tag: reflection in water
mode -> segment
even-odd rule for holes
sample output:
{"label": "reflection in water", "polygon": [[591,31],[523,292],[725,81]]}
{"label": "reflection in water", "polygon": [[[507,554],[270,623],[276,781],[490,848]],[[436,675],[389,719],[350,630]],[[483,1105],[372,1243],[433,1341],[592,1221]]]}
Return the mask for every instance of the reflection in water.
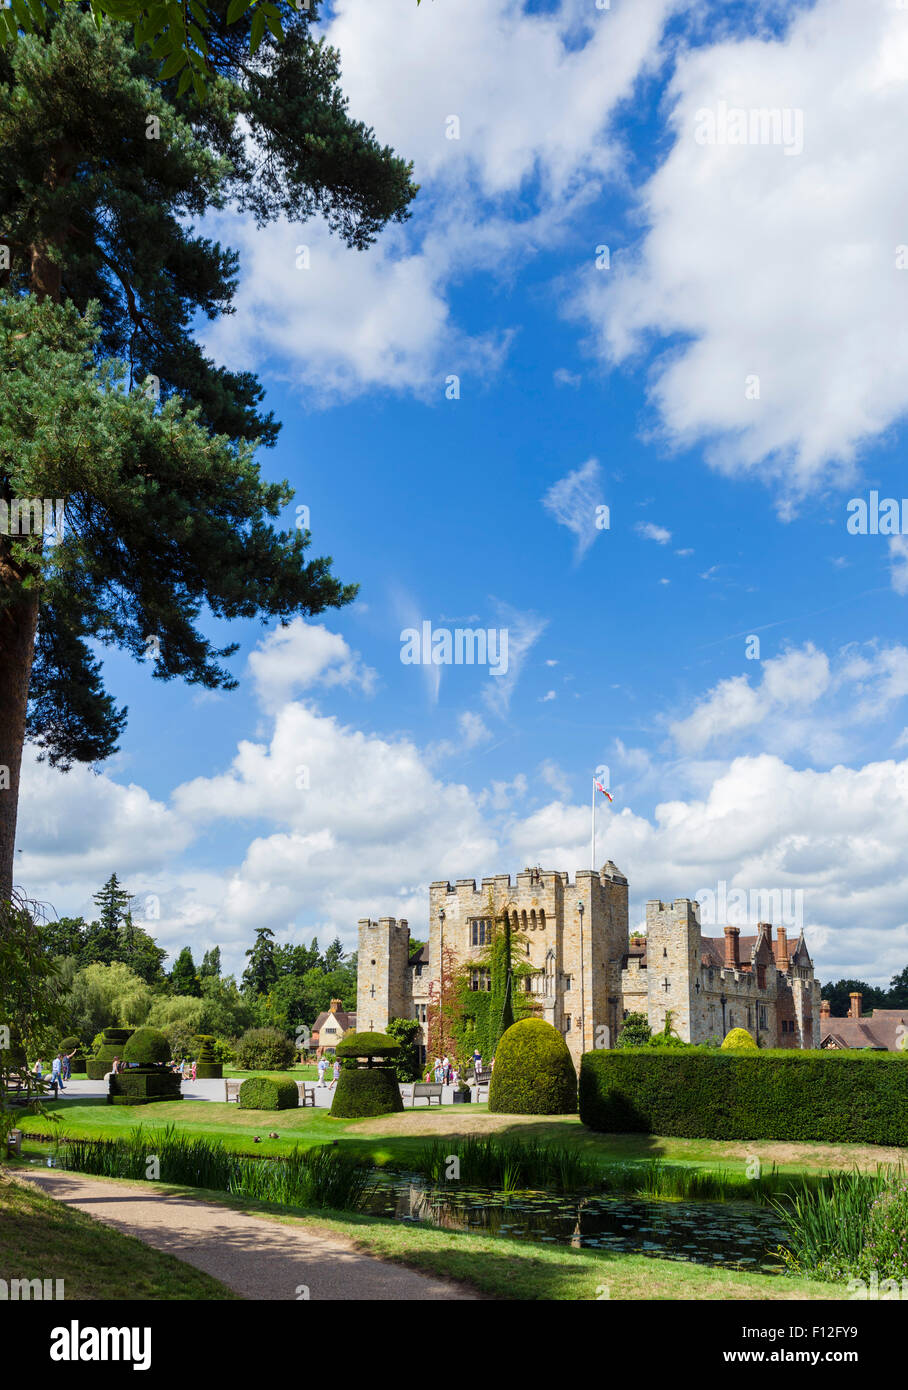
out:
{"label": "reflection in water", "polygon": [[644,1255],[767,1272],[780,1272],[780,1266],[771,1255],[785,1234],[772,1212],[749,1203],[672,1202],[607,1195],[553,1195],[542,1192],[503,1193],[453,1184],[443,1188],[428,1188],[417,1178],[389,1180],[382,1174],[363,1209],[371,1214],[455,1230],[477,1229],[492,1235]]}

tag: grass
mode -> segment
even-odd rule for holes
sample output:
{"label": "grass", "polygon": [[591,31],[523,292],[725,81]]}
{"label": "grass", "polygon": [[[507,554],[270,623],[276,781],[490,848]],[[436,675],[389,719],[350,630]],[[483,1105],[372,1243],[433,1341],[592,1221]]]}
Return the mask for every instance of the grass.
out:
{"label": "grass", "polygon": [[214,1278],[132,1237],[121,1234],[0,1170],[0,1276],[8,1281],[13,1278],[63,1278],[66,1300],[92,1299],[221,1300],[239,1297]]}
{"label": "grass", "polygon": [[[894,1190],[899,1180],[904,1183],[904,1172],[896,1179],[884,1169],[874,1174],[860,1173],[838,1174],[814,1187],[803,1186],[801,1190],[772,1204],[786,1231],[786,1262],[792,1270],[829,1278],[857,1273],[864,1258],[871,1210],[878,1198]],[[905,1238],[903,1214],[900,1234],[901,1260],[903,1264]],[[882,1270],[882,1278],[889,1274],[889,1270]]]}

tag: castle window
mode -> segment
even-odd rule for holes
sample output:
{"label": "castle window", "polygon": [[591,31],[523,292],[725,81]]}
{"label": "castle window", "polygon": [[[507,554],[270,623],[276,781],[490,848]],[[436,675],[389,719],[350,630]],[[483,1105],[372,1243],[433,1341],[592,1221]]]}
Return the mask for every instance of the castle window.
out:
{"label": "castle window", "polygon": [[475,947],[491,944],[492,936],[492,924],[490,920],[484,919],[475,919],[470,923],[471,931],[471,945]]}
{"label": "castle window", "polygon": [[475,991],[486,990],[490,990],[491,986],[490,975],[490,970],[486,968],[476,968],[471,971],[470,984],[471,989]]}
{"label": "castle window", "polygon": [[545,930],[545,909],[540,909],[538,918],[539,930]]}
{"label": "castle window", "polygon": [[571,990],[572,986],[572,977],[566,974],[564,977],[564,987],[566,991]]}
{"label": "castle window", "polygon": [[571,1031],[572,1021],[571,1016],[567,1015],[564,1021],[564,1032],[567,1033]]}

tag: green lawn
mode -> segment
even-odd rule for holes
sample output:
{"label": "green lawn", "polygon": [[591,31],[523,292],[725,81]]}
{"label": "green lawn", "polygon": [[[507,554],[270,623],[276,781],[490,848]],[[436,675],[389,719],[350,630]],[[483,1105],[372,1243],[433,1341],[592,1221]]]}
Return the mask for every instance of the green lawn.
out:
{"label": "green lawn", "polygon": [[220,1300],[239,1297],[217,1280],[171,1256],[148,1247],[135,1238],[117,1232],[24,1183],[17,1182],[0,1169],[0,1277],[8,1281],[14,1278],[63,1278],[65,1300],[92,1299]]}
{"label": "green lawn", "polygon": [[[405,1168],[424,1145],[438,1135],[481,1131],[511,1134],[575,1148],[604,1162],[660,1159],[673,1163],[742,1172],[753,1155],[789,1174],[858,1166],[872,1169],[882,1162],[899,1162],[900,1151],[858,1145],[786,1144],[757,1141],[724,1142],[639,1135],[601,1135],[585,1129],[575,1115],[530,1121],[488,1115],[486,1105],[408,1110],[401,1114],[368,1120],[333,1119],[327,1110],[302,1107],[280,1112],[246,1112],[234,1104],[187,1100],[136,1107],[108,1106],[104,1099],[47,1101],[46,1111],[61,1118],[58,1124],[42,1116],[23,1116],[21,1127],[28,1133],[52,1136],[56,1131],[80,1138],[116,1137],[140,1124],[152,1129],[175,1123],[187,1134],[217,1139],[233,1150],[261,1155],[286,1153],[297,1144],[304,1147],[335,1141],[378,1164]],[[26,1142],[34,1153],[47,1146]],[[271,1131],[278,1133],[278,1139],[267,1138]]]}

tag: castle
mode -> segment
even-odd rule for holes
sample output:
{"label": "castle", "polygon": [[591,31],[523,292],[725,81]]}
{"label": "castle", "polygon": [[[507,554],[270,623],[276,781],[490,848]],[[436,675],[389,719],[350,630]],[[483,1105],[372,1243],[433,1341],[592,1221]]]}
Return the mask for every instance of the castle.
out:
{"label": "castle", "polygon": [[481,964],[482,949],[491,941],[493,921],[508,913],[512,929],[525,940],[529,971],[521,982],[540,1016],[562,1032],[577,1066],[584,1051],[614,1045],[624,1017],[631,1012],[645,1013],[654,1032],[662,1030],[669,1013],[673,1030],[686,1042],[721,1040],[732,1027],[744,1027],[766,1047],[818,1048],[820,1040],[820,987],[802,933],[792,947],[785,928],[759,923],[753,936],[742,936],[737,926],[726,926],[722,937],[703,937],[697,901],[647,902],[645,936],[628,936],[628,880],[610,860],[600,871],[577,871],[573,883],[566,872],[526,869],[512,885],[510,874],[484,878],[478,888],[475,879],[433,882],[430,887],[428,944],[411,952],[408,922],[389,918],[359,920],[357,1021],[361,1029],[382,1031],[393,1017],[417,1018],[421,1059],[426,1057],[429,1009],[438,998],[443,953],[454,969],[468,968],[473,989],[489,988],[488,972]]}

